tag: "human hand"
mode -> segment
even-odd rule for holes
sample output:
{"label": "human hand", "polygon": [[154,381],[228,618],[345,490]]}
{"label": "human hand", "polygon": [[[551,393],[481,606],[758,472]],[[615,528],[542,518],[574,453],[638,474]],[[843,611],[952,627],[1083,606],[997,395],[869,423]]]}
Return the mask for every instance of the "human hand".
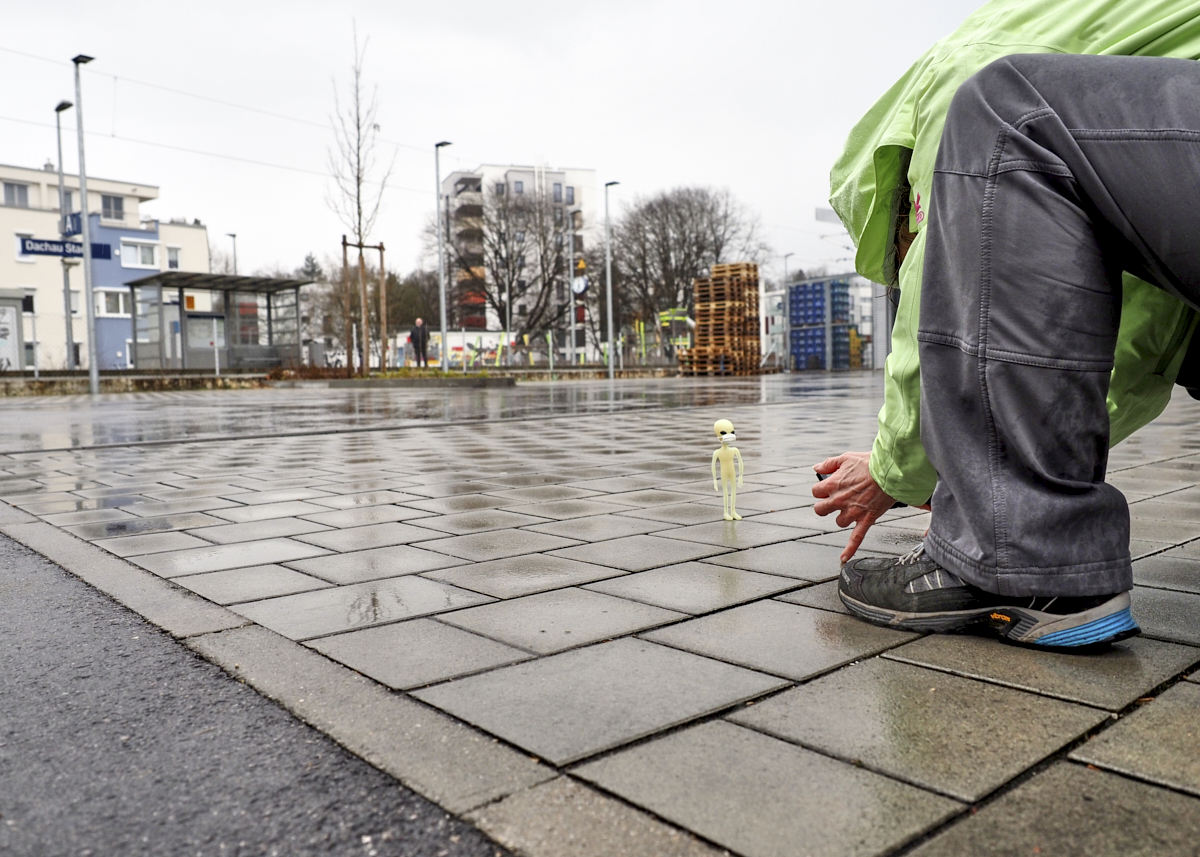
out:
{"label": "human hand", "polygon": [[818,500],[814,507],[815,513],[821,517],[838,511],[836,522],[839,527],[855,525],[846,548],[840,556],[843,564],[853,557],[871,527],[879,517],[894,505],[895,499],[881,489],[869,472],[870,453],[864,452],[848,452],[836,457],[828,459],[814,466],[815,472],[829,477],[813,486],[812,493]]}

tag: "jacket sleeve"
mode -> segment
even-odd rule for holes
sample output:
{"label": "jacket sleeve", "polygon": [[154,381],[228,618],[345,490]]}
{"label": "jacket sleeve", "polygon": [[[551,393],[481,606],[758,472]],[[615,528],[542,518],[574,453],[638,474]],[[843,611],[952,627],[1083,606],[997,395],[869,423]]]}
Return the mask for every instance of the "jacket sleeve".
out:
{"label": "jacket sleeve", "polygon": [[930,499],[937,481],[937,475],[926,454],[920,438],[920,373],[917,334],[919,320],[920,288],[926,232],[922,230],[916,237],[899,272],[901,294],[892,336],[892,352],[886,360],[884,374],[884,403],[878,417],[879,429],[872,450],[869,467],[872,477],[887,494],[910,505],[924,504]]}

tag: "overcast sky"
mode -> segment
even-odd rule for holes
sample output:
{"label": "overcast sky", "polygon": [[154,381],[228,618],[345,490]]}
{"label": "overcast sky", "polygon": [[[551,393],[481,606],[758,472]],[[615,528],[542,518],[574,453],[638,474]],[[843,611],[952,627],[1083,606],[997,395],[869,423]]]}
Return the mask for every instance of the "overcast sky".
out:
{"label": "overcast sky", "polygon": [[[338,256],[343,227],[326,202],[334,85],[346,91],[353,54],[352,24],[367,44],[365,79],[377,92],[385,159],[395,153],[395,167],[372,240],[387,243],[390,266],[406,272],[421,263],[421,228],[434,206],[433,142],[447,139],[442,173],[488,162],[595,168],[598,186],[615,179],[613,208],[670,187],[693,185],[727,188],[756,215],[775,254],[794,253],[789,266],[849,268],[844,239],[823,237],[838,229],[814,221],[814,208],[826,204],[829,168],[852,124],[921,53],[980,4],[977,0],[932,0],[908,6],[889,0],[740,0],[600,0],[573,2],[455,0],[232,2],[108,2],[7,3],[0,38],[0,75],[6,82],[0,108],[0,163],[39,167],[54,155],[53,107],[62,99],[75,100],[70,58],[81,52],[96,57],[83,76],[88,174],[160,187],[160,197],[144,213],[203,220],[214,245],[228,250],[228,232],[238,233],[239,272],[300,265],[309,251],[321,258]],[[73,111],[64,114],[64,166],[77,169]]]}

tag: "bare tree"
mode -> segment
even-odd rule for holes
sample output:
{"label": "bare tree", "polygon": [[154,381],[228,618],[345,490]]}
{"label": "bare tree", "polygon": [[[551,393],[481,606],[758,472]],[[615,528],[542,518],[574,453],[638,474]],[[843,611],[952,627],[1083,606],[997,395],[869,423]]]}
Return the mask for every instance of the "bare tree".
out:
{"label": "bare tree", "polygon": [[626,300],[636,305],[636,315],[647,320],[660,311],[676,306],[693,308],[692,281],[707,274],[713,263],[742,261],[765,262],[771,251],[759,237],[757,220],[726,190],[717,191],[707,188],[678,188],[647,198],[638,198],[623,214],[613,229],[613,262],[621,271]]}
{"label": "bare tree", "polygon": [[[395,156],[383,167],[378,158],[377,90],[372,89],[369,95],[364,92],[363,69],[368,39],[360,46],[354,26],[354,57],[348,103],[343,106],[335,80],[333,121],[336,149],[329,149],[329,168],[334,181],[334,189],[327,194],[327,202],[354,237],[354,242],[362,246],[370,234],[380,211],[385,187],[393,169]],[[366,340],[368,336],[367,289],[362,247],[358,251],[359,306],[362,323],[363,372],[367,373]],[[347,343],[351,340],[350,283],[346,266],[342,266],[344,338]]]}

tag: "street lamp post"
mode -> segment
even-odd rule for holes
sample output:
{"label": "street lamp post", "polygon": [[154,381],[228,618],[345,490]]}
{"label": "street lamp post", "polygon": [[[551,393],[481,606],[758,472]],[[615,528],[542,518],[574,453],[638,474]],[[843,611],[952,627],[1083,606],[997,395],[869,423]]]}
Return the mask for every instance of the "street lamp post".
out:
{"label": "street lamp post", "polygon": [[236,276],[238,268],[237,263],[237,256],[236,241],[237,235],[234,233],[227,233],[227,236],[232,238],[232,257],[233,275]]}
{"label": "street lamp post", "polygon": [[609,188],[618,184],[617,180],[605,183],[605,246],[606,254],[605,258],[606,276],[607,308],[608,376],[611,381],[615,378],[614,357],[614,315],[611,268],[611,233],[609,211]]}
{"label": "street lamp post", "polygon": [[[61,113],[74,105],[70,102],[63,100],[56,106],[55,111],[58,154],[58,175],[60,222],[60,236],[65,242],[69,229],[68,222],[69,214],[67,210],[64,183],[64,176],[61,129]],[[62,258],[64,312],[66,343],[66,368],[73,370],[78,368],[75,361],[74,351],[69,269],[65,254]]]}
{"label": "street lamp post", "polygon": [[89,380],[89,392],[95,396],[100,393],[99,384],[92,268],[92,258],[84,145],[84,129],[82,108],[80,66],[92,61],[93,57],[81,54],[73,58],[76,96],[76,114],[80,192],[80,202],[83,249],[83,260],[88,346]]}
{"label": "street lamp post", "polygon": [[[447,326],[447,304],[446,283],[444,259],[444,243],[441,219],[442,209],[442,194],[440,174],[440,148],[451,145],[449,141],[435,143],[436,203],[437,217],[439,298],[441,346],[439,363],[443,372],[449,372],[448,357]],[[465,358],[465,341],[464,343],[464,360]]]}

